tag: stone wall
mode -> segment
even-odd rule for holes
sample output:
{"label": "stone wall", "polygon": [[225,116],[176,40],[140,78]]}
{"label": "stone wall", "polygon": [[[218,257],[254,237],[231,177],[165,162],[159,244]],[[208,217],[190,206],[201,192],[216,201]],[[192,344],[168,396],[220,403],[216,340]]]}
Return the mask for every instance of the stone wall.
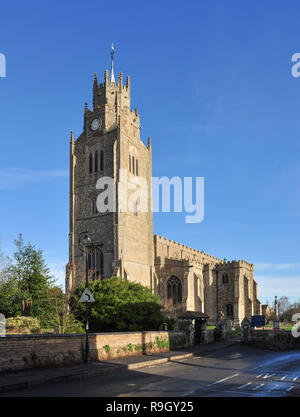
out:
{"label": "stone wall", "polygon": [[[0,338],[0,372],[15,370],[79,363],[83,361],[85,345],[85,334],[73,334],[71,335],[10,335]],[[152,353],[164,351],[174,348],[184,347],[186,344],[186,337],[184,332],[176,331],[149,331],[144,332],[105,333],[93,334],[89,335],[91,359],[95,361],[100,360],[107,360],[124,357],[141,355],[145,353]]]}
{"label": "stone wall", "polygon": [[250,336],[250,341],[242,342],[252,346],[258,347],[263,349],[278,350],[285,350],[300,349],[300,337],[296,338],[292,335],[291,331],[281,330],[252,330]]}

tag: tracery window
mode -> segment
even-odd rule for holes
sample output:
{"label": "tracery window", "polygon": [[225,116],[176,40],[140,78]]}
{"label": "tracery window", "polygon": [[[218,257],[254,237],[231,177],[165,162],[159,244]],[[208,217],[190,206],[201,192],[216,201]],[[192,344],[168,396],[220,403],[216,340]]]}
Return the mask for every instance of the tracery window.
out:
{"label": "tracery window", "polygon": [[182,285],[181,281],[178,277],[174,276],[172,276],[168,279],[167,286],[167,296],[168,300],[171,300],[173,305],[175,305],[182,302]]}
{"label": "tracery window", "polygon": [[231,316],[232,318],[233,314],[233,308],[232,304],[227,304],[226,308],[227,316]]}
{"label": "tracery window", "polygon": [[89,279],[103,279],[104,266],[103,257],[103,253],[100,247],[94,246],[96,247],[93,247],[88,249],[87,260],[87,267]]}

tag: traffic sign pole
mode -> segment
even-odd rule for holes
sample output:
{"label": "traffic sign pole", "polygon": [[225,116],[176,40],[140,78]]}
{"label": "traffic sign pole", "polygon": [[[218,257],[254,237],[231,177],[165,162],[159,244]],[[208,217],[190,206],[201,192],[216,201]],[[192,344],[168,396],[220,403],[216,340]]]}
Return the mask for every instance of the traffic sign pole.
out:
{"label": "traffic sign pole", "polygon": [[86,304],[86,340],[85,357],[85,363],[88,363],[89,361],[89,339],[88,335],[89,331],[89,304],[88,302],[84,303]]}

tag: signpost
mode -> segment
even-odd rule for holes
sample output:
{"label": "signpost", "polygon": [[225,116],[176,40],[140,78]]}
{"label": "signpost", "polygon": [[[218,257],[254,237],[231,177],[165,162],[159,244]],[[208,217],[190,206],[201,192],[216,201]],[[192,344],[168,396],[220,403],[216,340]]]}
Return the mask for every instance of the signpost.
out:
{"label": "signpost", "polygon": [[251,326],[254,327],[265,327],[265,316],[263,315],[254,315],[256,316],[251,316]]}
{"label": "signpost", "polygon": [[88,336],[89,328],[89,303],[91,303],[95,302],[95,300],[92,294],[88,288],[85,288],[85,289],[81,296],[79,300],[79,302],[87,304],[86,305],[86,328],[85,326],[86,334],[86,341],[85,358],[85,362],[87,363],[89,359],[89,340]]}

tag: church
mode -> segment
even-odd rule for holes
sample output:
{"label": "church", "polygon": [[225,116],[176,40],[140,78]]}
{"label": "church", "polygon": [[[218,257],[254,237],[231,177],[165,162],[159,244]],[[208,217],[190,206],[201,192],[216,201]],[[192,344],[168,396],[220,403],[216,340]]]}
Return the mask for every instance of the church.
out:
{"label": "church", "polygon": [[[137,282],[148,287],[159,296],[167,312],[174,317],[185,311],[194,311],[201,312],[209,316],[209,323],[214,324],[220,314],[235,324],[240,324],[244,317],[261,314],[261,304],[258,298],[257,284],[254,278],[254,265],[244,260],[235,260],[228,262],[153,233],[152,192],[152,158],[151,141],[148,137],[147,147],[140,137],[140,116],[137,109],[132,110],[130,101],[131,83],[128,76],[125,83],[121,72],[116,83],[112,57],[111,72],[105,70],[104,81],[99,83],[95,73],[93,88],[93,105],[92,110],[85,104],[83,128],[81,135],[75,140],[72,132],[70,142],[69,249],[69,261],[66,267],[66,293],[68,298],[85,279],[87,273],[91,280],[117,276]],[[116,193],[116,211],[99,212],[97,208],[97,181],[102,177],[110,177],[118,185],[122,169],[126,171],[128,177],[143,177],[148,182],[148,209],[142,212],[123,210],[119,207],[120,196]],[[87,234],[90,241],[85,246],[84,239]]]}

